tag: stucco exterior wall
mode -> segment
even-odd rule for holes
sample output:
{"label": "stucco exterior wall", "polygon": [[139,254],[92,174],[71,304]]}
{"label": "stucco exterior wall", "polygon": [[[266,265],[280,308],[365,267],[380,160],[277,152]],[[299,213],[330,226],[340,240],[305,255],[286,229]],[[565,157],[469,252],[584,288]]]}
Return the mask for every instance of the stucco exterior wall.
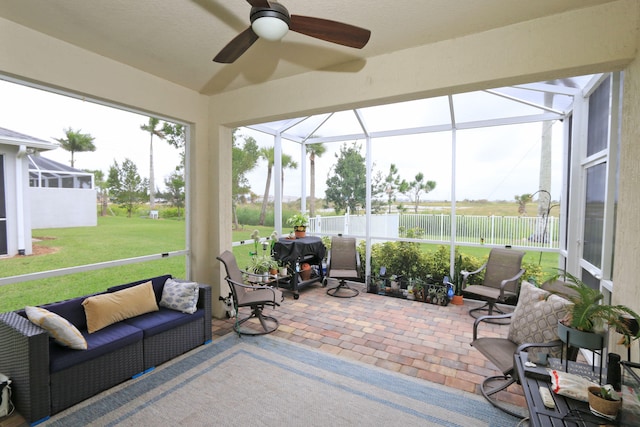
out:
{"label": "stucco exterior wall", "polygon": [[[640,182],[640,129],[638,117],[640,117],[640,61],[637,57],[624,71],[624,86],[622,120],[622,140],[619,165],[619,193],[617,201],[617,208],[613,274],[614,290],[611,303],[628,305],[640,314],[640,287],[638,283],[638,263],[640,259],[640,192],[637,187]],[[638,344],[632,346],[632,360],[637,361],[640,357]],[[626,354],[625,349],[617,348],[618,354]],[[618,341],[618,335],[613,341]]]}
{"label": "stucco exterior wall", "polygon": [[83,226],[97,226],[96,190],[92,189],[46,188],[29,187],[28,191],[29,201],[31,208],[31,224],[33,229],[74,227]]}
{"label": "stucco exterior wall", "polygon": [[[25,199],[26,198],[28,189],[28,161],[26,157],[18,158],[18,147],[13,145],[4,145],[0,144],[0,153],[4,156],[5,191],[7,242],[7,256],[12,256],[16,255],[23,250],[25,255],[30,255],[32,251],[30,210],[27,203],[21,203],[22,209],[19,209],[19,197],[20,191]],[[17,178],[19,173],[21,178]]]}

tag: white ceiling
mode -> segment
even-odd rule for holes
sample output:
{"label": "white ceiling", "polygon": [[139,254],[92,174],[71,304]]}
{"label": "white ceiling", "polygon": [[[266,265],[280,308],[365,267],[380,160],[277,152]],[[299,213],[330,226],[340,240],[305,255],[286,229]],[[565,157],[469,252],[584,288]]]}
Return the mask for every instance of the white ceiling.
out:
{"label": "white ceiling", "polygon": [[612,1],[608,0],[398,0],[391,1],[371,0],[281,0],[290,13],[335,20],[369,29],[372,33],[369,44],[362,50],[339,46],[290,31],[281,42],[257,41],[235,64],[212,63],[212,58],[234,37],[248,27],[250,6],[245,0],[0,0],[0,16],[12,21],[205,94],[211,94],[320,69],[348,72],[361,69],[367,58],[554,14]]}

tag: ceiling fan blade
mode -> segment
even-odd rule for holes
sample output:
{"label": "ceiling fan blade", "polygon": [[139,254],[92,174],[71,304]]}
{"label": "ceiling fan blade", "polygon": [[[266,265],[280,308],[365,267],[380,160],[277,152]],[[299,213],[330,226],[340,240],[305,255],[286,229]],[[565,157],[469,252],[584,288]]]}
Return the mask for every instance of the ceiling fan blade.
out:
{"label": "ceiling fan blade", "polygon": [[232,63],[242,55],[258,38],[258,37],[253,31],[251,27],[249,27],[228,43],[216,56],[213,60],[214,62],[225,63]]}
{"label": "ceiling fan blade", "polygon": [[335,21],[319,18],[296,15],[291,15],[291,19],[290,30],[316,38],[338,44],[359,49],[364,47],[367,43],[370,37],[371,31],[351,25]]}
{"label": "ceiling fan blade", "polygon": [[269,8],[271,7],[268,1],[269,0],[247,0],[247,1],[252,7],[256,7]]}

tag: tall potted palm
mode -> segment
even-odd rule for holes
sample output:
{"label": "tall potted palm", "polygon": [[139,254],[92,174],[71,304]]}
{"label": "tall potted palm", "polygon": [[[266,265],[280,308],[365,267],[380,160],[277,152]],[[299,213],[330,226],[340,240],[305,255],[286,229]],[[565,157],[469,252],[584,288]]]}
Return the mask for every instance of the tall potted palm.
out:
{"label": "tall potted palm", "polygon": [[[623,305],[617,305],[601,304],[604,296],[598,289],[593,289],[576,277],[566,272],[562,272],[551,279],[564,281],[563,286],[552,288],[550,292],[562,296],[574,304],[567,308],[565,317],[558,322],[558,335],[561,340],[571,347],[598,350],[604,347],[607,329],[613,327],[620,331],[624,331],[627,335],[632,336],[625,318],[632,318],[640,322],[640,317],[635,311]],[[635,338],[640,337],[640,332],[636,332]]]}

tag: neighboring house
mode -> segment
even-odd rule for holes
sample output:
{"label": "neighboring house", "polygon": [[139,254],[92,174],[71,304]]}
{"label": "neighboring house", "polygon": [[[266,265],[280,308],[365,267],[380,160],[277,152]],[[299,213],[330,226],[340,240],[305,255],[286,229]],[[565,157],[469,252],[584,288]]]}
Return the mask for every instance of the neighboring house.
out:
{"label": "neighboring house", "polygon": [[[27,255],[32,254],[32,228],[45,228],[96,225],[96,193],[92,190],[93,176],[40,157],[38,153],[58,148],[56,144],[6,129],[0,127],[0,256]],[[91,191],[76,191],[83,188],[84,183]]]}

